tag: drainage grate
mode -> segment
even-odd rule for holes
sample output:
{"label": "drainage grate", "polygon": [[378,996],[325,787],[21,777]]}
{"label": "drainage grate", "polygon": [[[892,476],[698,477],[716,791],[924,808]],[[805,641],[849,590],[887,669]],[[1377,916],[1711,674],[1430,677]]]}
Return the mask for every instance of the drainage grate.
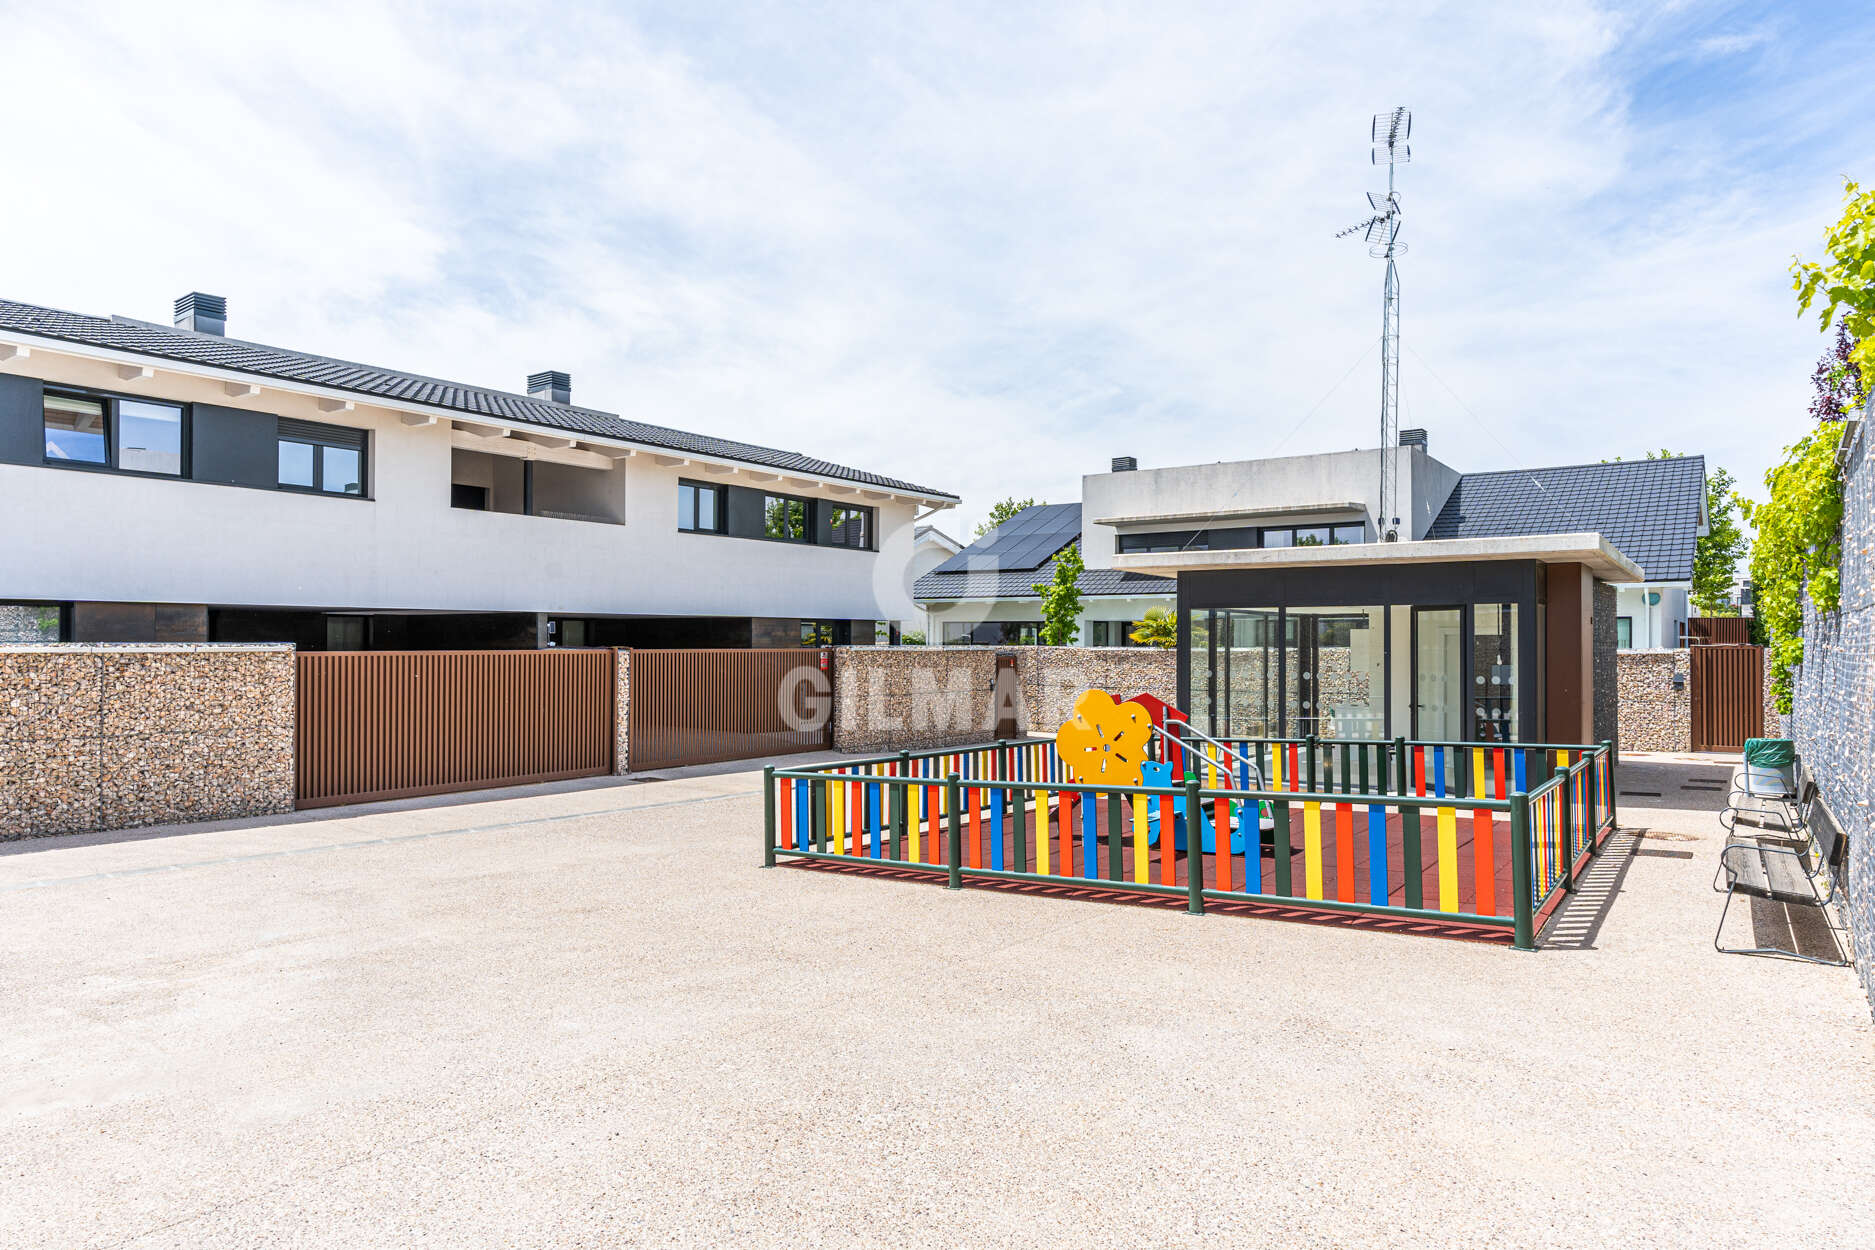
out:
{"label": "drainage grate", "polygon": [[1662,797],[1661,792],[1628,790],[1618,791],[1619,797]]}

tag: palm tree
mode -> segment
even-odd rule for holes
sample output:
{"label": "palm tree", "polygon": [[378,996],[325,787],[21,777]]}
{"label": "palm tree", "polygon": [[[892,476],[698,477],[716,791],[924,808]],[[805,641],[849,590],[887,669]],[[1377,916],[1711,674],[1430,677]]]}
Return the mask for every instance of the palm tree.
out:
{"label": "palm tree", "polygon": [[1152,646],[1169,649],[1175,646],[1177,641],[1177,622],[1174,613],[1165,608],[1152,608],[1147,611],[1129,636],[1134,643],[1144,646]]}

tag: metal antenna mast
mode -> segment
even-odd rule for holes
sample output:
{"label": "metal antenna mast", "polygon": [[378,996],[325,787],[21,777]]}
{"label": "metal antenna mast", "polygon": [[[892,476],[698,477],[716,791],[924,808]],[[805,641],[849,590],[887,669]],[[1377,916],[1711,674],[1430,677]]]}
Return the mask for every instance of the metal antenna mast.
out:
{"label": "metal antenna mast", "polygon": [[1395,166],[1410,162],[1411,111],[1403,106],[1373,116],[1370,135],[1372,164],[1388,166],[1388,190],[1384,197],[1371,191],[1367,196],[1373,216],[1336,234],[1338,238],[1362,232],[1371,256],[1386,260],[1381,348],[1381,459],[1380,511],[1376,521],[1383,541],[1398,541],[1400,524],[1397,476],[1399,341],[1399,280],[1395,259],[1408,250],[1399,237],[1401,210],[1395,186]]}

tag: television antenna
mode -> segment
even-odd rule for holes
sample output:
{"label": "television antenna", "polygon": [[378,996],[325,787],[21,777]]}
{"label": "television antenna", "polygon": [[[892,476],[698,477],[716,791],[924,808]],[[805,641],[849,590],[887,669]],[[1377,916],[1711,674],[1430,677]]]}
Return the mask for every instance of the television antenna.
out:
{"label": "television antenna", "polygon": [[1370,162],[1388,167],[1388,187],[1384,196],[1372,191],[1367,193],[1371,215],[1366,220],[1337,233],[1336,238],[1362,233],[1371,256],[1386,260],[1383,294],[1383,326],[1381,344],[1381,476],[1378,524],[1383,541],[1398,541],[1400,524],[1397,474],[1399,347],[1399,281],[1395,258],[1408,250],[1399,237],[1401,210],[1395,186],[1395,166],[1410,162],[1411,110],[1401,107],[1372,116]]}

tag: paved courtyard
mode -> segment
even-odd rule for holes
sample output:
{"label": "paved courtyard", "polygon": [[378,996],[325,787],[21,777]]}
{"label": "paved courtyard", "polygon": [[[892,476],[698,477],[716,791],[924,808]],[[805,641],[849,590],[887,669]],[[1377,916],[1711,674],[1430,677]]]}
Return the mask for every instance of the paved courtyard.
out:
{"label": "paved courtyard", "polygon": [[[1630,762],[1620,778],[1626,835],[1617,838],[1536,955],[1453,942],[759,868],[761,806],[754,772],[410,803],[262,822],[12,844],[0,851],[0,1245],[27,1246],[1193,1246],[1844,1246],[1866,1230],[1875,1190],[1875,1033],[1852,971],[1714,954],[1712,872],[1720,839],[1713,762]],[[1734,936],[1827,942],[1777,909],[1734,909]]]}

